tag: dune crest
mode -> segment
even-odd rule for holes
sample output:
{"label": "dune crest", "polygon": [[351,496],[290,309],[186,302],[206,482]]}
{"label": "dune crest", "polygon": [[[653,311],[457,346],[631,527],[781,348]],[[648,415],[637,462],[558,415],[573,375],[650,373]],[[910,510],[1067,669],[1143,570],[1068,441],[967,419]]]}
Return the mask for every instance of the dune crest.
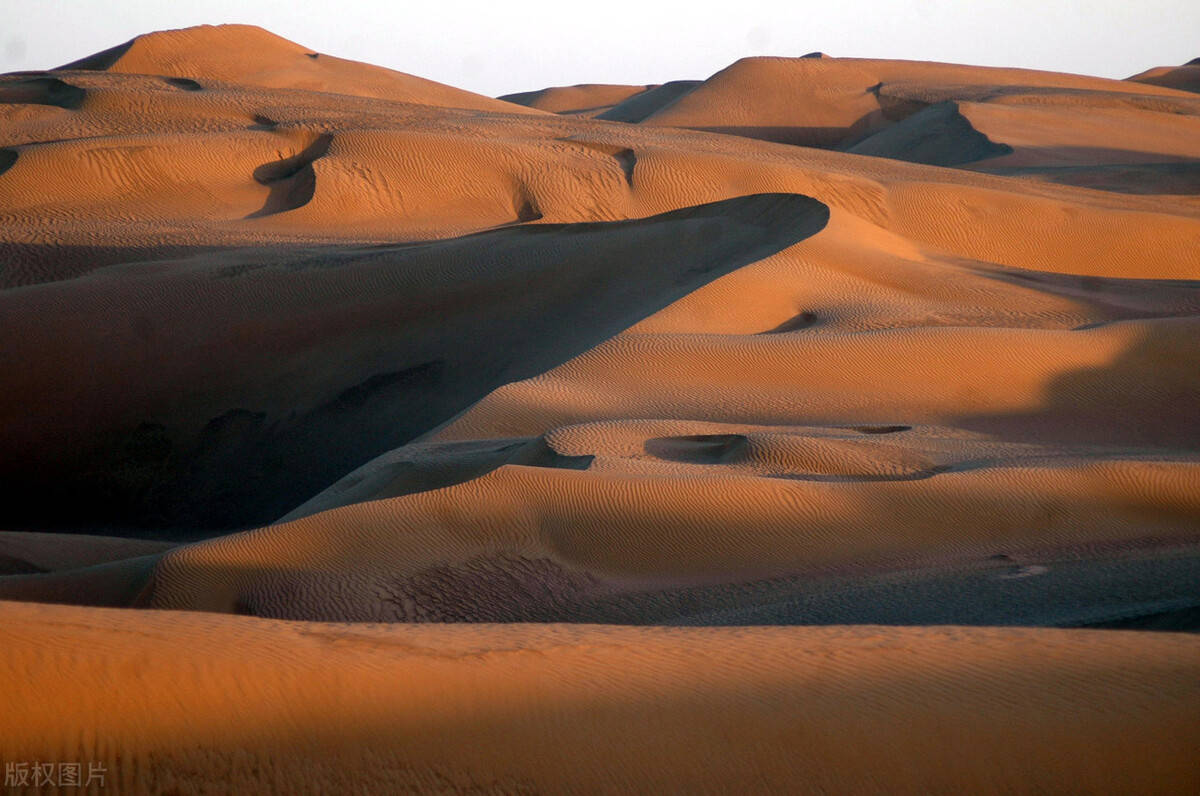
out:
{"label": "dune crest", "polygon": [[145,34],[115,47],[58,67],[56,71],[93,70],[117,73],[163,75],[192,91],[204,89],[197,77],[265,88],[317,91],[431,105],[508,112],[523,112],[520,107],[401,72],[318,53],[256,26],[227,24],[201,26]]}

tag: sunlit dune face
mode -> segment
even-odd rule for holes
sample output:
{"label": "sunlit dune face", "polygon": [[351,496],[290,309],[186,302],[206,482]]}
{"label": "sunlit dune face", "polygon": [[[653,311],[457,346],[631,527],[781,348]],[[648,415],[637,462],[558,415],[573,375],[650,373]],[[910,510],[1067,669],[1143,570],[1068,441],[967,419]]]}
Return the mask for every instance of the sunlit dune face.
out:
{"label": "sunlit dune face", "polygon": [[[951,790],[986,782],[989,789],[1021,789],[1033,781],[1052,788],[1137,789],[1147,776],[1166,787],[1188,789],[1196,782],[1188,740],[1200,694],[1186,674],[1200,664],[1188,637],[1088,631],[912,628],[643,628],[485,625],[437,627],[310,625],[188,614],[138,613],[5,605],[6,670],[26,684],[0,711],[24,729],[1,746],[6,756],[38,756],[64,734],[80,740],[71,753],[108,763],[109,775],[128,789],[158,790],[174,782],[249,790],[269,783],[303,793],[355,784],[381,789],[489,786],[533,790],[662,787],[786,788],[801,770],[810,786],[863,787],[886,780],[897,791]],[[80,651],[72,653],[51,639],[70,632]],[[944,756],[948,764],[926,769],[913,761]],[[37,656],[12,653],[30,644],[49,645]],[[144,761],[134,769],[117,757]]]}

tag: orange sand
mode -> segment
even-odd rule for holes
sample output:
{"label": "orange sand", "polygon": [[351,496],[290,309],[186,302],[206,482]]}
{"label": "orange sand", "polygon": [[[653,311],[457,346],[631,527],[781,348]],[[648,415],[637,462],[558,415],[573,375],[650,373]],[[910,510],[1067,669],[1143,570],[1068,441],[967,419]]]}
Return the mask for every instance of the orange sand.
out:
{"label": "orange sand", "polygon": [[643,628],[556,625],[395,626],[289,623],[197,614],[139,613],[3,603],[1,678],[13,685],[0,708],[4,725],[22,730],[0,736],[0,752],[6,760],[71,759],[105,762],[111,786],[135,792],[282,791],[455,792],[667,791],[956,793],[1054,791],[1124,793],[1145,789],[1189,793],[1197,788],[1195,716],[1200,707],[1200,649],[1191,637],[1096,631],[927,628]]}
{"label": "orange sand", "polygon": [[[744,59],[704,81],[552,88],[496,99],[311,51],[256,28],[229,26],[154,33],[51,72],[0,76],[0,374],[0,599],[0,666],[2,759],[104,760],[125,791],[688,790],[951,792],[1197,790],[1200,641],[1193,635],[1084,630],[923,627],[636,628],[584,622],[702,624],[769,615],[782,624],[849,622],[1193,626],[1200,507],[1200,98],[1187,91],[1190,66],[1119,81],[1021,70],[840,58]],[[350,625],[344,622],[474,622],[471,626]]]}

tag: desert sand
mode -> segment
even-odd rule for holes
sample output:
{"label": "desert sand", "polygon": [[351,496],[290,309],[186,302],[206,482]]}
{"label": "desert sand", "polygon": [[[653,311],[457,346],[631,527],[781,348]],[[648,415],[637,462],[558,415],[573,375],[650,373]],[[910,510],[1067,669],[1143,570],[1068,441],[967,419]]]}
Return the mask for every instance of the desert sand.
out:
{"label": "desert sand", "polygon": [[1195,790],[1195,716],[1200,704],[1200,649],[1192,637],[1119,631],[971,628],[645,628],[575,625],[360,625],[278,622],[224,616],[4,604],[2,674],[24,686],[0,704],[0,718],[22,731],[5,742],[6,757],[36,758],[50,749],[108,762],[110,788],[150,792],[201,790],[362,792],[766,791],[1013,792],[1131,792],[1152,779],[1162,792]]}
{"label": "desert sand", "polygon": [[541,88],[496,99],[310,50],[255,27],[222,25],[150,34],[51,71],[0,75],[0,636],[0,759],[102,761],[122,792],[480,791],[1187,792],[1200,789],[1200,635],[1200,588],[1200,106],[1191,65],[1151,70],[1124,81],[1015,69],[830,57],[746,58],[708,78]]}

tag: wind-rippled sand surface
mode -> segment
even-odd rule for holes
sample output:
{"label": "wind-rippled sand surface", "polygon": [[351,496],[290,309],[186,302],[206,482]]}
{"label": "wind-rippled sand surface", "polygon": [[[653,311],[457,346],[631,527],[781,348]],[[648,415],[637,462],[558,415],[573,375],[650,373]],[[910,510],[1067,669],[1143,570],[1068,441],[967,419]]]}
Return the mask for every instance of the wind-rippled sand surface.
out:
{"label": "wind-rippled sand surface", "polygon": [[3,760],[103,760],[122,791],[578,791],[1187,792],[1200,788],[1200,640],[1200,614],[1200,101],[1189,65],[1113,80],[1019,70],[824,57],[744,59],[706,80],[551,88],[495,99],[309,50],[253,27],[227,26],[151,34],[53,71],[0,76],[0,597]]}

